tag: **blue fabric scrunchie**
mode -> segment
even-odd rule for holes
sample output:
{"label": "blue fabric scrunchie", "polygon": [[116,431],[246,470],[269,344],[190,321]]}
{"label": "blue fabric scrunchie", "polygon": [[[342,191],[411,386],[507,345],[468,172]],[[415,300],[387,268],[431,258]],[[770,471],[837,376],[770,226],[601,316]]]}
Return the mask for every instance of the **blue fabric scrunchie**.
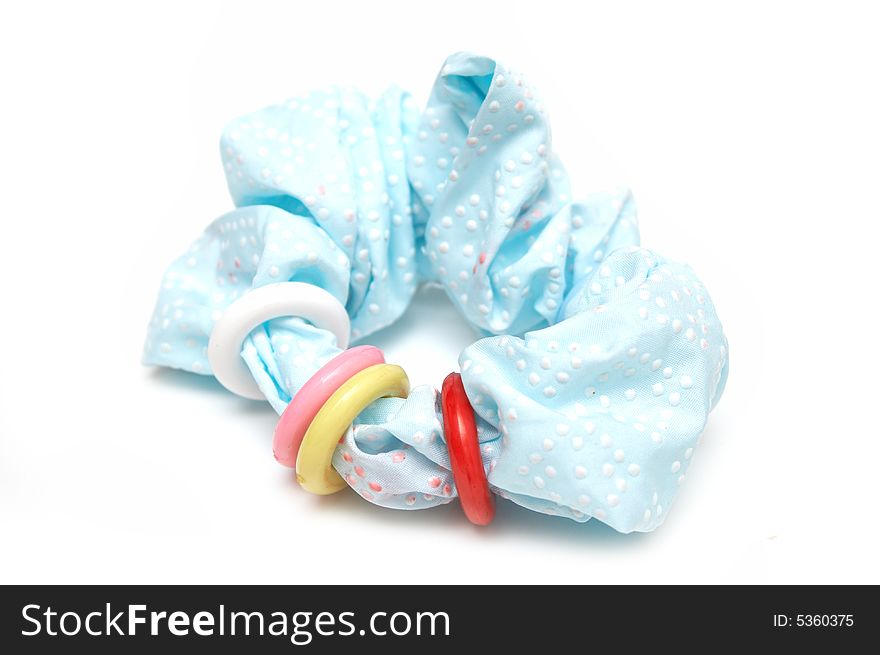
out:
{"label": "blue fabric scrunchie", "polygon": [[[691,269],[641,248],[631,195],[595,194],[573,203],[566,171],[551,149],[550,127],[540,102],[524,77],[487,58],[461,53],[448,58],[420,115],[408,95],[394,87],[374,102],[354,90],[330,89],[289,100],[233,121],[222,134],[221,153],[236,210],[217,219],[166,274],[145,343],[145,363],[211,374],[205,351],[213,324],[231,302],[256,286],[287,280],[317,284],[345,303],[356,342],[401,317],[420,283],[441,284],[466,320],[487,336],[462,351],[459,362],[466,391],[477,414],[484,465],[493,491],[533,510],[584,521],[594,516],[621,532],[653,530],[662,522],[688,467],[709,412],[722,393],[727,374],[727,343],[710,298]],[[407,510],[450,502],[456,495],[433,387],[414,388],[407,399],[381,399],[365,410],[335,453],[333,464],[354,489],[375,504]],[[248,337],[241,353],[261,390],[279,414],[308,378],[339,351],[331,334],[295,317],[270,320]]]}

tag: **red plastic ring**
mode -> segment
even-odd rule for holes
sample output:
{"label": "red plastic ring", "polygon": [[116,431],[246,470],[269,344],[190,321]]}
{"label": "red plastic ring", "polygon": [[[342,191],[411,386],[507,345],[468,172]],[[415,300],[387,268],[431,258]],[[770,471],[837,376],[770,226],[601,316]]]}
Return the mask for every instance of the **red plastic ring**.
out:
{"label": "red plastic ring", "polygon": [[474,413],[464,389],[461,377],[458,373],[451,373],[445,379],[442,385],[441,403],[446,443],[448,448],[453,476],[463,511],[472,523],[483,526],[488,525],[493,520],[495,511],[494,501],[483,466],[481,458]]}

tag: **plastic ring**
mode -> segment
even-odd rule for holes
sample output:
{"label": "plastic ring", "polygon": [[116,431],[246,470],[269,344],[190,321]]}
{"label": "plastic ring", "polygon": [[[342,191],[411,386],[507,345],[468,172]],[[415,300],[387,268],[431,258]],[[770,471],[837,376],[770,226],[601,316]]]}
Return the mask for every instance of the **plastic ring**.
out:
{"label": "plastic ring", "polygon": [[323,495],[335,493],[348,485],[332,466],[331,462],[336,446],[354,420],[369,404],[382,397],[394,397],[405,398],[409,392],[409,380],[403,369],[398,366],[387,364],[377,364],[364,369],[350,378],[335,391],[314,417],[301,444],[296,462],[296,477],[301,486],[311,493]]}
{"label": "plastic ring", "polygon": [[273,444],[273,451],[276,461],[285,466],[295,469],[298,452],[305,434],[317,413],[338,388],[354,375],[370,366],[384,363],[384,356],[381,350],[373,346],[365,345],[348,349],[334,357],[313,375],[294,396],[283,412],[275,428]]}
{"label": "plastic ring", "polygon": [[458,373],[451,373],[445,379],[442,386],[441,402],[445,437],[450,459],[453,476],[463,511],[472,523],[482,526],[488,525],[494,518],[495,506],[481,458],[474,413],[464,389],[461,377]]}
{"label": "plastic ring", "polygon": [[241,356],[242,343],[251,331],[266,321],[285,316],[296,316],[307,320],[317,327],[325,329],[335,334],[338,347],[345,349],[349,343],[350,320],[342,304],[330,293],[315,285],[298,282],[279,282],[252,289],[229,305],[220,319],[215,323],[209,340],[207,356],[213,373],[219,382],[231,392],[249,399],[262,400],[265,396],[260,390]]}

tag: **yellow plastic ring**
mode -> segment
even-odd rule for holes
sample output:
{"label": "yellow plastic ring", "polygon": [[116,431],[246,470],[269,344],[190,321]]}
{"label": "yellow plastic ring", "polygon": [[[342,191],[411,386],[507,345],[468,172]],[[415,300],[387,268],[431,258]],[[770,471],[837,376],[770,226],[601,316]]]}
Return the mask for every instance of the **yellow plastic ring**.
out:
{"label": "yellow plastic ring", "polygon": [[385,397],[406,398],[409,392],[409,380],[404,370],[397,365],[377,364],[361,370],[338,388],[316,414],[303,439],[296,461],[296,476],[299,483],[305,490],[315,494],[328,495],[339,491],[347,486],[344,480],[331,465],[332,456],[342,436],[360,413],[375,400]]}

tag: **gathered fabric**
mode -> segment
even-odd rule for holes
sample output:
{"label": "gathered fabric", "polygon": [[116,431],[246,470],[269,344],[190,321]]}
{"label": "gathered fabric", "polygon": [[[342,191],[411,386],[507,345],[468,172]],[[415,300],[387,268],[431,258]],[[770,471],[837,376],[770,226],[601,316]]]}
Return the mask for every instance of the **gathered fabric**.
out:
{"label": "gathered fabric", "polygon": [[[485,336],[461,352],[458,362],[467,395],[475,411],[484,467],[492,491],[532,510],[582,521],[595,517],[621,532],[650,531],[662,523],[690,466],[709,413],[722,394],[728,371],[727,341],[709,295],[692,270],[641,247],[634,202],[629,193],[599,193],[573,200],[568,174],[552,149],[549,120],[538,96],[524,76],[489,58],[459,52],[446,59],[423,112],[401,89],[393,88],[374,101],[350,89],[332,88],[297,97],[235,120],[222,132],[221,155],[235,209],[217,219],[166,272],[145,343],[144,363],[211,375],[206,349],[212,328],[229,304],[254,288],[285,280],[319,285],[346,306],[354,344],[400,318],[421,283],[441,284],[464,319]],[[380,399],[363,411],[335,451],[332,463],[349,485],[369,501],[388,508],[422,509],[450,502],[457,496],[444,439],[436,389],[422,385],[404,399]],[[340,352],[332,334],[294,316],[267,321],[244,341],[241,355],[268,401],[279,414],[316,370]]]}

